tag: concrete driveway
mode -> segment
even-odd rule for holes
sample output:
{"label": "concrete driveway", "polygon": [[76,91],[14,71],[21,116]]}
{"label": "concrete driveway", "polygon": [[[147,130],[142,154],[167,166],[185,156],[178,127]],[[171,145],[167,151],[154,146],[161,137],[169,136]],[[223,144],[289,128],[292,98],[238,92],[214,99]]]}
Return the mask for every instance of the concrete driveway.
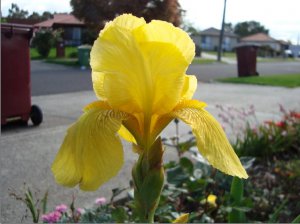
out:
{"label": "concrete driveway", "polygon": [[[118,187],[127,187],[131,174],[131,168],[137,157],[131,150],[130,144],[124,142],[125,160],[124,167],[117,176],[107,183],[97,191],[88,193],[80,191],[76,188],[72,189],[63,188],[54,182],[50,169],[51,164],[62,142],[68,126],[76,120],[81,113],[83,106],[97,99],[92,91],[84,91],[86,87],[90,90],[88,76],[90,72],[62,66],[50,66],[39,63],[39,69],[33,66],[32,76],[33,80],[33,91],[37,91],[32,98],[32,103],[40,106],[44,114],[44,122],[38,127],[29,126],[25,127],[9,127],[2,130],[1,137],[1,176],[0,180],[1,186],[1,223],[20,223],[25,212],[25,207],[19,202],[9,196],[10,189],[21,190],[24,182],[37,192],[44,192],[49,189],[49,211],[57,204],[64,203],[69,204],[72,199],[72,195],[76,195],[76,207],[92,206],[95,197],[103,196],[109,198],[111,194],[111,189]],[[291,89],[274,87],[209,83],[199,82],[195,98],[208,103],[208,109],[216,118],[220,112],[214,105],[219,104],[241,108],[254,104],[259,121],[267,119],[280,119],[278,103],[282,104],[288,109],[296,109],[300,112],[300,88]],[[60,75],[66,76],[55,83],[62,86],[55,90],[47,89],[53,91],[51,95],[39,91],[47,88],[56,76],[56,80]],[[175,150],[168,149],[165,156],[165,160],[177,159]],[[169,128],[161,135],[169,137],[174,135],[174,125],[170,124]],[[185,125],[180,122],[180,133],[184,134],[191,130]],[[64,89],[65,85],[61,80],[70,83],[69,92],[58,93]],[[224,68],[228,65],[218,65],[218,69]],[[202,66],[198,68],[205,71],[206,66]],[[24,222],[32,223],[30,219]],[[49,82],[42,82],[43,78]],[[36,86],[39,81],[41,86]],[[42,79],[37,81],[38,76]]]}

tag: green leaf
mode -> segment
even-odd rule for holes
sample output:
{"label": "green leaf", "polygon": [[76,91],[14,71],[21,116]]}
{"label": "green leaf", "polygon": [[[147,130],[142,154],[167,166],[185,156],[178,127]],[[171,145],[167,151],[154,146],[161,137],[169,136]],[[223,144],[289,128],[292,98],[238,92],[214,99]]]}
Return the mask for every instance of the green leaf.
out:
{"label": "green leaf", "polygon": [[115,222],[119,223],[123,223],[128,220],[128,216],[125,209],[123,208],[125,207],[117,207],[116,209],[112,210],[112,217]]}
{"label": "green leaf", "polygon": [[237,211],[244,212],[248,212],[252,209],[249,207],[243,207],[237,206],[233,206],[232,209]]}
{"label": "green leaf", "polygon": [[48,189],[45,193],[43,198],[42,199],[42,211],[44,215],[47,211],[47,207],[48,195]]}
{"label": "green leaf", "polygon": [[300,223],[300,214],[291,222],[292,223]]}
{"label": "green leaf", "polygon": [[168,170],[167,173],[167,179],[168,183],[173,184],[177,186],[179,186],[181,185],[189,179],[189,175],[186,173],[184,171],[180,166],[178,166]]}
{"label": "green leaf", "polygon": [[192,162],[187,158],[186,157],[182,157],[180,160],[180,166],[187,172],[191,175],[193,174],[194,167]]}
{"label": "green leaf", "polygon": [[280,213],[288,201],[288,199],[286,198],[275,211],[271,216],[269,222],[272,223],[276,222],[278,219]]}

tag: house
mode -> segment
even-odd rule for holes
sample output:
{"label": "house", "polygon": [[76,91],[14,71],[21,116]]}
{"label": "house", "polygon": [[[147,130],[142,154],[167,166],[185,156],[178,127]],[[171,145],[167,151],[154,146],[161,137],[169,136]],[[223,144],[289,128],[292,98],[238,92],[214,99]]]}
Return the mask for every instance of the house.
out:
{"label": "house", "polygon": [[83,30],[85,29],[86,25],[81,21],[77,19],[74,15],[65,13],[60,13],[62,14],[55,14],[53,19],[51,19],[38,23],[34,24],[35,29],[51,29],[55,30],[60,29],[62,30],[62,37],[65,45],[77,46],[81,44]]}
{"label": "house", "polygon": [[259,33],[251,35],[241,38],[240,41],[241,43],[254,44],[261,46],[259,48],[258,56],[276,56],[282,54],[283,51],[286,47],[286,43],[277,40],[264,33]]}
{"label": "house", "polygon": [[290,45],[289,47],[290,53],[291,51],[291,56],[294,57],[300,57],[300,45]]}
{"label": "house", "polygon": [[[219,40],[221,31],[218,29],[212,27],[205,30],[204,30],[200,33],[201,37],[201,47],[203,50],[212,51],[217,51],[219,46]],[[223,51],[232,51],[234,46],[237,44],[238,40],[238,36],[231,32],[224,31],[223,41],[222,46]]]}

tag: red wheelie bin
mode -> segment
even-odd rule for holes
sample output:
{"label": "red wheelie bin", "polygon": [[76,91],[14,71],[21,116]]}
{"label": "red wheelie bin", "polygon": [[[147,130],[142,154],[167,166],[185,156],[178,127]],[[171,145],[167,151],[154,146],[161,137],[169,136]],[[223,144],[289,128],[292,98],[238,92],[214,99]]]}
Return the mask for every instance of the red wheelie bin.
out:
{"label": "red wheelie bin", "polygon": [[1,26],[1,126],[12,121],[20,120],[27,124],[30,117],[34,125],[39,125],[43,119],[43,115],[41,109],[35,105],[31,105],[31,93],[30,70],[30,41],[33,31],[32,26],[26,26],[26,25],[2,23]]}

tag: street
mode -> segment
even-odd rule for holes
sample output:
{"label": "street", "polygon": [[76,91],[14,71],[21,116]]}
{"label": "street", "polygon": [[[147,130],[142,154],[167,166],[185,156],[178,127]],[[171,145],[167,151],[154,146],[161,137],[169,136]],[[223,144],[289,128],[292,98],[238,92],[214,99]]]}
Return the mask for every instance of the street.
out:
{"label": "street", "polygon": [[[41,61],[31,61],[31,71],[32,95],[34,96],[63,93],[75,92],[79,91],[92,90],[91,73],[90,69],[82,70],[77,67],[71,67],[60,65],[45,63]],[[213,63],[215,64],[191,65],[186,74],[192,74],[197,76],[198,81],[203,82],[210,82],[216,78],[231,77],[237,76],[237,65],[233,64]],[[300,72],[300,64],[299,60],[294,62],[279,62],[257,63],[257,71],[261,74],[267,75],[274,74],[291,74]]]}

